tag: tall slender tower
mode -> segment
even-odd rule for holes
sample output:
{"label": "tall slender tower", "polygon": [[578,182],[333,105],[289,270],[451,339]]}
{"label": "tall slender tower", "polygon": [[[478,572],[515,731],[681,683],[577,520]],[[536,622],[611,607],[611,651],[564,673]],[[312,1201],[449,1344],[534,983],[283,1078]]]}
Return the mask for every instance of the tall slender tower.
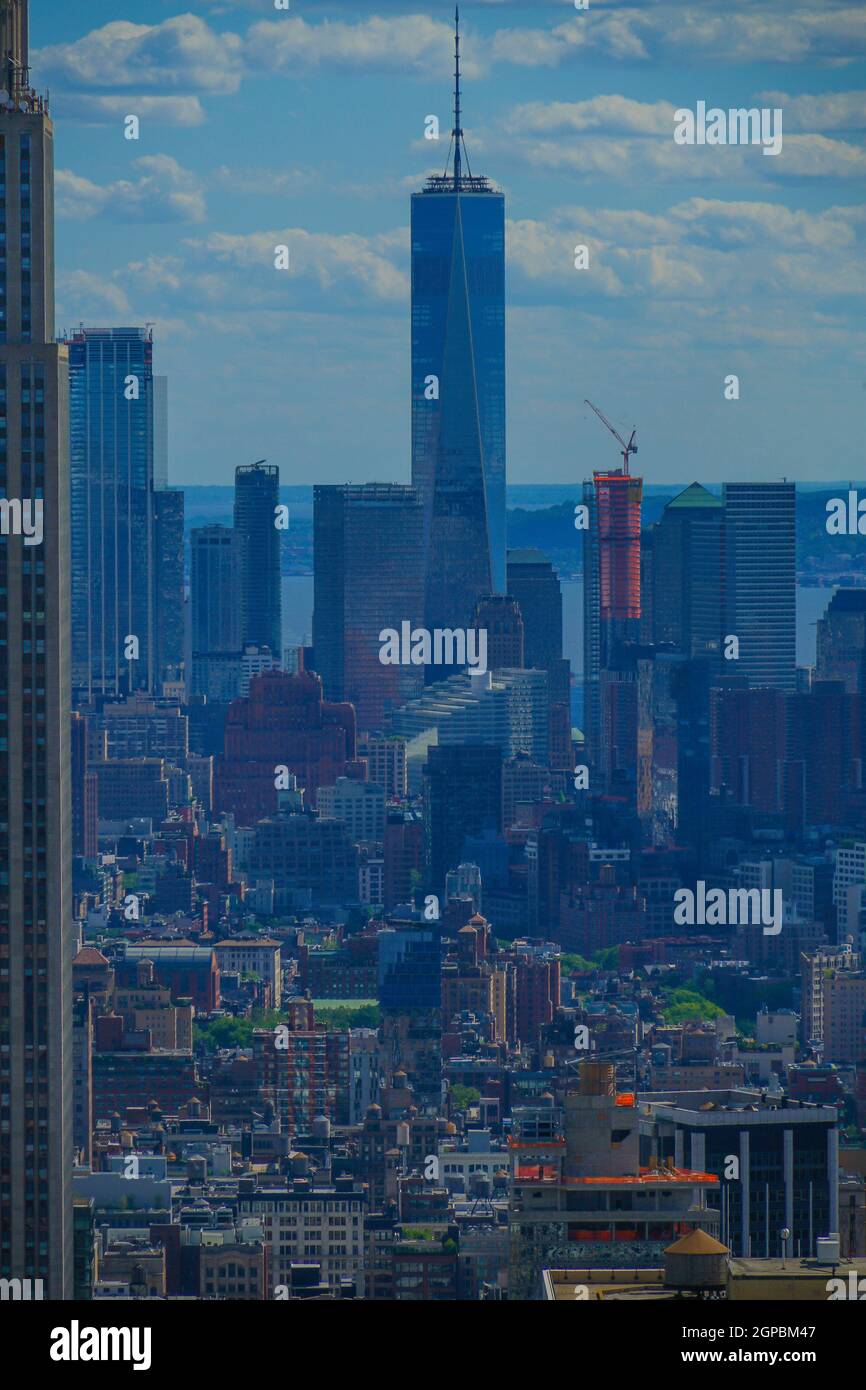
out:
{"label": "tall slender tower", "polygon": [[469,627],[478,598],[505,591],[506,546],[505,461],[504,200],[486,178],[471,175],[461,122],[459,15],[456,16],[454,124],[445,174],[431,178],[412,199],[412,480],[421,497],[425,516],[426,625]]}
{"label": "tall slender tower", "polygon": [[243,643],[267,646],[279,666],[282,658],[281,615],[280,531],[276,528],[276,510],[279,503],[279,468],[263,460],[252,465],[236,467],[235,477],[234,526],[240,549],[241,633]]}
{"label": "tall slender tower", "polygon": [[0,652],[0,1125],[0,1279],[42,1279],[45,1297],[67,1299],[72,1293],[71,840],[70,763],[68,407],[67,351],[54,341],[53,130],[45,102],[29,87],[27,0],[0,0],[0,56],[3,90],[0,94],[0,190],[6,234],[0,265],[6,317],[0,321],[0,384],[7,428],[0,436],[0,490],[3,494],[0,545],[0,617],[4,640]]}
{"label": "tall slender tower", "polygon": [[136,689],[153,690],[161,673],[157,670],[154,604],[155,562],[152,330],[148,327],[81,328],[69,338],[72,552],[72,680],[76,694],[88,699],[101,695],[122,696]]}
{"label": "tall slender tower", "polygon": [[584,481],[583,499],[589,513],[589,529],[584,532],[584,728],[589,759],[597,763],[601,753],[605,712],[602,706],[602,672],[613,667],[620,644],[637,642],[640,634],[641,595],[640,579],[642,478],[631,476],[624,468],[594,473],[592,481]]}

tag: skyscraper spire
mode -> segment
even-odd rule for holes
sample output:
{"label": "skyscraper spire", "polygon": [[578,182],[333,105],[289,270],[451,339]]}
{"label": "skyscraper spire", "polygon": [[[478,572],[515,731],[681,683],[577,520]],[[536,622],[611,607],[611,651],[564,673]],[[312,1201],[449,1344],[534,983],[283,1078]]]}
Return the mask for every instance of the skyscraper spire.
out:
{"label": "skyscraper spire", "polygon": [[455,190],[459,190],[461,177],[461,144],[463,136],[461,125],[460,86],[460,42],[459,19],[459,7],[455,7],[455,90],[454,113],[454,128],[452,132],[454,143],[454,184]]}

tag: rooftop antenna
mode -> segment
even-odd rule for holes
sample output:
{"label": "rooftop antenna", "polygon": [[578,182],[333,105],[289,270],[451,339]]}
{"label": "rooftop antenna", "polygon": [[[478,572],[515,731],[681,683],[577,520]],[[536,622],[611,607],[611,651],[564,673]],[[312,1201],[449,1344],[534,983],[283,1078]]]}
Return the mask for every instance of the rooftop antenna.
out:
{"label": "rooftop antenna", "polygon": [[454,183],[455,191],[459,190],[461,179],[461,143],[463,136],[461,125],[460,90],[460,42],[459,19],[459,6],[455,6],[455,95],[453,140],[454,138]]}

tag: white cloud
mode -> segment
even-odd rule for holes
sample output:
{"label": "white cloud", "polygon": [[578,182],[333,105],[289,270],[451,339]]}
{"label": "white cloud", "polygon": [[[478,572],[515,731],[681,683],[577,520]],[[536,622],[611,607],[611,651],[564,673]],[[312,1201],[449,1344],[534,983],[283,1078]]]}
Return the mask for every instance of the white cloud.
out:
{"label": "white cloud", "polygon": [[200,222],[207,211],[199,180],[170,156],[162,154],[143,156],[135,160],[133,166],[139,177],[102,185],[68,170],[57,170],[55,180],[58,216],[77,221],[87,221],[97,216],[112,216],[119,220],[145,222]]}
{"label": "white cloud", "polygon": [[673,103],[664,101],[648,103],[613,94],[599,96],[576,103],[528,103],[516,107],[508,118],[507,129],[516,134],[560,135],[600,130],[633,134],[663,134],[669,136],[673,129],[675,107]]}
{"label": "white cloud", "polygon": [[859,130],[866,129],[866,93],[858,91],[818,94],[791,95],[784,92],[768,91],[757,94],[757,101],[763,105],[783,109],[784,128],[796,131]]}
{"label": "white cloud", "polygon": [[[255,293],[257,303],[280,306],[280,294],[286,307],[308,298],[311,287],[326,296],[322,307],[335,307],[347,297],[371,304],[404,302],[408,294],[408,276],[396,263],[399,245],[406,240],[404,231],[371,237],[312,232],[302,228],[286,228],[243,235],[215,232],[202,239],[189,239],[197,286],[206,290],[211,274],[222,287],[227,273],[241,277],[248,290]],[[289,246],[291,270],[275,270],[275,246]]]}
{"label": "white cloud", "polygon": [[[775,204],[690,198],[655,216],[624,209],[563,208],[545,221],[512,221],[506,226],[510,291],[519,302],[546,302],[553,307],[577,297],[584,302],[599,298],[643,300],[657,308],[667,301],[699,301],[708,305],[751,306],[781,299],[803,305],[827,295],[866,295],[866,267],[857,235],[866,221],[862,209],[838,207],[814,215]],[[587,245],[590,255],[589,269],[576,271],[573,258],[576,245]]]}
{"label": "white cloud", "polygon": [[143,96],[139,94],[123,96],[109,96],[86,93],[63,92],[52,103],[53,113],[62,120],[85,124],[99,124],[122,123],[127,114],[136,114],[141,122],[164,126],[193,127],[201,125],[205,119],[204,110],[198,96]]}
{"label": "white cloud", "polygon": [[[244,54],[249,71],[281,71],[287,69],[327,67],[339,69],[422,74],[450,74],[453,63],[453,31],[450,23],[433,20],[423,13],[388,19],[375,16],[352,24],[334,20],[312,24],[301,18],[262,21],[251,26],[244,41]],[[464,71],[470,77],[480,69],[470,46],[464,53]]]}
{"label": "white cloud", "polygon": [[171,91],[190,89],[216,94],[236,92],[242,76],[241,39],[233,33],[216,33],[204,20],[190,13],[166,19],[158,25],[135,24],[128,21],[114,21],[70,43],[50,45],[33,54],[33,66],[40,79],[56,90],[98,90],[105,87],[144,90],[155,88]]}

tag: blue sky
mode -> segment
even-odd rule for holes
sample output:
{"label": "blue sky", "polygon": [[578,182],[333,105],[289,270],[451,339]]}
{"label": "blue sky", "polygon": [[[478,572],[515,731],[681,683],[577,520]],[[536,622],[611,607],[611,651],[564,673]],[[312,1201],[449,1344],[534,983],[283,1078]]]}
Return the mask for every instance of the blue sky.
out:
{"label": "blue sky", "polygon": [[[649,482],[858,476],[866,409],[866,198],[866,6],[827,0],[592,1],[578,14],[572,0],[463,3],[464,125],[472,168],[495,179],[507,196],[508,481],[576,483],[594,467],[616,463],[615,446],[582,400],[594,400],[621,429],[637,426],[640,470]],[[445,162],[450,124],[451,4],[292,2],[287,13],[268,0],[148,0],[31,0],[31,59],[36,87],[50,89],[57,134],[57,328],[154,322],[157,368],[170,378],[170,480],[175,483],[229,483],[236,464],[264,457],[279,464],[284,483],[409,479],[408,195]],[[783,109],[784,149],[773,159],[757,148],[676,146],[672,111],[701,101],[715,107],[770,106]],[[292,271],[273,269],[273,246],[291,246]],[[426,115],[438,114],[444,139],[422,139]],[[573,269],[577,243],[590,246],[590,270]],[[123,119],[140,116],[140,140],[124,140]],[[724,400],[724,378],[740,377],[740,400]]]}

